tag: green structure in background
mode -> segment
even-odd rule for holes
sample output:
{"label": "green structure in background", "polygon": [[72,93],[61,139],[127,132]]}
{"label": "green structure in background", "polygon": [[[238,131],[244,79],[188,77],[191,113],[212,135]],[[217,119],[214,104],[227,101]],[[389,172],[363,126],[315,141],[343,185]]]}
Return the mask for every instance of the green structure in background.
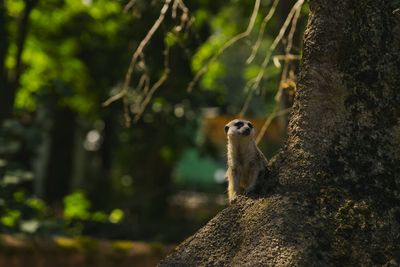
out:
{"label": "green structure in background", "polygon": [[218,183],[223,181],[220,176],[224,174],[225,166],[210,157],[204,156],[206,157],[201,156],[196,149],[192,148],[185,151],[182,157],[178,163],[175,172],[175,181],[178,185],[202,187],[206,188],[214,186]]}

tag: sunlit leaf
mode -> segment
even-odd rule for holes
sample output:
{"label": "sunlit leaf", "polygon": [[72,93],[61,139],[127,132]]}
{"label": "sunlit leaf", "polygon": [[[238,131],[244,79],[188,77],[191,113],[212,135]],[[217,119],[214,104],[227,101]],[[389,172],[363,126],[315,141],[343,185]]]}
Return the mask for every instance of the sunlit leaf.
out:
{"label": "sunlit leaf", "polygon": [[97,211],[98,212],[94,212],[91,216],[91,218],[93,221],[102,222],[106,222],[108,218],[107,214],[103,212]]}
{"label": "sunlit leaf", "polygon": [[21,212],[18,210],[10,210],[6,211],[5,215],[1,216],[0,218],[0,222],[4,225],[8,227],[14,227],[21,216]]}
{"label": "sunlit leaf", "polygon": [[171,32],[168,32],[165,37],[164,40],[165,44],[169,47],[171,47],[176,44],[177,40],[177,38],[175,34]]}
{"label": "sunlit leaf", "polygon": [[122,220],[124,216],[124,212],[120,209],[115,209],[110,213],[109,217],[109,221],[112,223],[118,223],[122,221],[120,220]]}
{"label": "sunlit leaf", "polygon": [[75,192],[65,197],[64,198],[64,217],[67,219],[88,219],[90,215],[89,210],[90,206],[91,206],[89,201],[86,197],[84,193],[80,192]]}
{"label": "sunlit leaf", "polygon": [[47,208],[46,205],[43,200],[42,200],[38,198],[33,197],[26,200],[26,205],[32,208],[41,212],[46,212]]}

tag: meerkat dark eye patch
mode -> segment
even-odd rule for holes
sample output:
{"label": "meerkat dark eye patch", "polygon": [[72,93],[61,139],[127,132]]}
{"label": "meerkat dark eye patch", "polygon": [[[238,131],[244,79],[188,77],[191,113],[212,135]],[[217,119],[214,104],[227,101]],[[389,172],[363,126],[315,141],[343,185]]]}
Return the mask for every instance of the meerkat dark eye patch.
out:
{"label": "meerkat dark eye patch", "polygon": [[251,128],[255,127],[250,123],[248,123],[249,128],[253,129]]}
{"label": "meerkat dark eye patch", "polygon": [[235,127],[240,128],[244,125],[244,123],[240,121],[238,123],[237,121],[234,125]]}
{"label": "meerkat dark eye patch", "polygon": [[225,126],[224,131],[225,129],[225,133],[227,133],[229,129],[229,126]]}

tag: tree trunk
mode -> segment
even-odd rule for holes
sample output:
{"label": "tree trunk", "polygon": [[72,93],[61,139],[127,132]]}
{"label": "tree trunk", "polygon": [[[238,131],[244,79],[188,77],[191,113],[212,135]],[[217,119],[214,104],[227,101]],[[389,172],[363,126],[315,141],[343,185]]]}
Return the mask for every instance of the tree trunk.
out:
{"label": "tree trunk", "polygon": [[[0,44],[0,99],[3,98],[8,87],[7,74],[5,63],[9,44],[8,43],[8,34],[6,24],[7,26],[7,14],[5,5],[4,0],[0,0],[0,35],[1,39]],[[3,120],[6,112],[5,105],[1,99],[0,102],[0,127]]]}
{"label": "tree trunk", "polygon": [[346,0],[342,1],[310,0],[310,16],[305,35],[302,67],[285,147],[270,163],[270,171],[266,181],[277,181],[277,186],[270,190],[263,182],[263,192],[256,198],[241,197],[236,203],[225,209],[194,235],[185,241],[159,265],[164,266],[400,266],[400,242],[400,16],[395,11],[395,1]]}
{"label": "tree trunk", "polygon": [[53,114],[53,123],[50,134],[50,152],[49,150],[50,157],[48,162],[47,171],[44,183],[45,187],[44,194],[44,199],[51,204],[62,204],[63,197],[69,193],[71,189],[72,171],[74,151],[74,141],[76,125],[76,114],[68,108],[64,107],[55,107]]}
{"label": "tree trunk", "polygon": [[20,83],[20,77],[22,73],[22,54],[24,50],[29,26],[29,18],[32,11],[37,4],[39,0],[25,0],[25,7],[18,24],[18,32],[16,45],[17,49],[17,53],[15,59],[16,65],[14,69],[8,73],[5,64],[5,60],[7,55],[9,43],[8,37],[7,26],[8,25],[7,14],[4,0],[0,0],[0,36],[2,40],[0,43],[0,126],[4,120],[11,117],[12,115],[15,99]]}

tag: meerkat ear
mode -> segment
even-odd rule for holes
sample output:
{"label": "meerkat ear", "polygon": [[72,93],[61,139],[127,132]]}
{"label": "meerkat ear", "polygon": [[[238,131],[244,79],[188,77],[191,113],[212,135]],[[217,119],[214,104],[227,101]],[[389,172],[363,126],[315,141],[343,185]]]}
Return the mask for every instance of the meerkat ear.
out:
{"label": "meerkat ear", "polygon": [[225,133],[227,133],[229,129],[229,126],[226,125],[224,129],[225,131]]}

